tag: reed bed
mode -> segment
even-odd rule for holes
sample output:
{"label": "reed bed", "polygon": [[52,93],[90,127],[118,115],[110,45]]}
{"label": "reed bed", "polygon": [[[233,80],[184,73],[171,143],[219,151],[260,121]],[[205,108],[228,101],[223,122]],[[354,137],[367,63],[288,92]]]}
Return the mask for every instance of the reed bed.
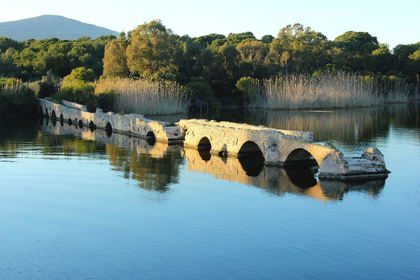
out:
{"label": "reed bed", "polygon": [[180,86],[174,83],[170,84],[151,82],[144,80],[137,80],[119,78],[115,79],[104,79],[97,82],[95,88],[95,93],[114,92],[116,99],[113,108],[116,112],[133,113],[148,115],[166,115],[187,112],[189,103],[188,97],[186,91]]}
{"label": "reed bed", "polygon": [[250,107],[272,109],[314,109],[337,108],[352,108],[373,106],[389,102],[395,103],[408,101],[412,98],[413,88],[409,86],[402,80],[397,80],[385,83],[380,83],[376,80],[343,72],[339,72],[334,74],[325,74],[317,77],[313,77],[308,75],[297,75],[279,76],[267,79],[254,87],[250,102]]}

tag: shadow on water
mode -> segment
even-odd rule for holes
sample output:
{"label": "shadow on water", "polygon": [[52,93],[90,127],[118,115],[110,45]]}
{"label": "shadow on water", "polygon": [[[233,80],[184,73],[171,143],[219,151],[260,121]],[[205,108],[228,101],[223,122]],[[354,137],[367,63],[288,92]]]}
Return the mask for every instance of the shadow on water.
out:
{"label": "shadow on water", "polygon": [[[316,177],[317,167],[309,165],[305,167],[294,165],[284,168],[265,166],[263,157],[243,156],[238,159],[222,157],[215,155],[211,155],[208,149],[201,150],[185,148],[180,145],[171,145],[159,142],[151,143],[144,139],[135,138],[113,132],[110,136],[103,130],[92,130],[86,127],[79,127],[67,124],[54,126],[50,120],[45,119],[39,123],[39,127],[44,133],[44,138],[53,137],[55,142],[60,143],[55,147],[48,142],[45,152],[57,152],[66,145],[74,145],[73,149],[66,149],[75,153],[84,151],[88,152],[101,150],[107,155],[113,171],[121,173],[124,178],[137,180],[139,187],[148,190],[163,192],[170,190],[170,185],[178,183],[180,166],[186,162],[188,170],[198,172],[212,174],[214,178],[249,185],[263,189],[269,193],[281,196],[286,193],[302,195],[319,199],[325,202],[343,199],[345,193],[351,191],[361,191],[373,196],[378,195],[385,184],[385,180],[362,182],[319,181]],[[82,149],[82,145],[95,147]]]}

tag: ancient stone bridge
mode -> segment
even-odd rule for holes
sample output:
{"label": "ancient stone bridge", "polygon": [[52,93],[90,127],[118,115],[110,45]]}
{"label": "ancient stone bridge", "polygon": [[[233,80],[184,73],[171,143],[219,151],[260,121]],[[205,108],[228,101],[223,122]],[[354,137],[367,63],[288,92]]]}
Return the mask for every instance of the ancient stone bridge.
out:
{"label": "ancient stone bridge", "polygon": [[[281,195],[286,193],[311,197],[326,202],[343,199],[344,194],[350,191],[356,191],[374,195],[385,186],[385,179],[362,181],[316,180],[310,170],[291,169],[259,164],[255,164],[251,158],[249,162],[232,158],[223,158],[219,156],[212,156],[207,152],[200,151],[194,148],[182,147],[182,145],[171,145],[167,142],[152,142],[148,140],[129,136],[124,134],[116,133],[109,135],[103,129],[92,130],[88,127],[81,127],[63,124],[47,119],[38,124],[41,131],[56,135],[73,135],[80,139],[98,142],[105,145],[109,144],[117,148],[126,150],[131,157],[130,162],[137,162],[139,157],[144,154],[157,159],[163,159],[170,154],[186,160],[186,168],[190,171],[209,174],[217,179],[230,181],[262,189],[272,194]],[[143,178],[140,176],[133,176],[133,178]],[[110,162],[114,161],[110,157]]]}
{"label": "ancient stone bridge", "polygon": [[200,150],[207,150],[222,157],[260,157],[267,166],[280,166],[297,164],[302,163],[319,165],[319,178],[357,179],[364,178],[382,178],[387,177],[389,172],[386,168],[382,153],[377,148],[368,148],[359,158],[346,157],[339,151],[321,143],[313,143],[313,132],[292,131],[228,122],[220,122],[204,120],[180,120],[175,126],[171,126],[167,123],[150,120],[141,115],[134,114],[122,115],[111,113],[105,113],[99,109],[94,113],[87,112],[84,106],[66,101],[63,105],[45,100],[38,100],[38,111],[46,116],[82,126],[88,126],[101,128],[107,130],[144,138],[154,138],[159,141],[171,143],[178,143],[182,142],[187,146]]}
{"label": "ancient stone bridge", "polygon": [[379,150],[372,148],[365,150],[360,158],[345,158],[341,152],[322,143],[314,143],[312,132],[282,130],[245,124],[238,124],[230,122],[220,122],[195,119],[191,120],[181,120],[177,124],[182,130],[182,134],[185,135],[184,145],[201,149],[208,149],[213,154],[218,154],[224,156],[243,157],[261,155],[266,165],[277,165],[281,166],[299,163],[310,163],[311,161],[319,166],[319,178],[336,178],[349,179],[365,177],[378,177],[385,176],[389,173],[385,166],[384,158]]}
{"label": "ancient stone bridge", "polygon": [[43,99],[38,99],[38,112],[50,118],[56,119],[80,126],[88,126],[100,128],[112,133],[112,131],[136,136],[144,138],[154,138],[157,140],[165,142],[179,142],[183,137],[179,128],[177,127],[168,127],[169,124],[164,122],[150,120],[139,114],[126,114],[122,115],[111,112],[105,113],[100,109],[97,109],[95,113],[88,112],[85,106],[71,102],[63,101],[63,105]]}

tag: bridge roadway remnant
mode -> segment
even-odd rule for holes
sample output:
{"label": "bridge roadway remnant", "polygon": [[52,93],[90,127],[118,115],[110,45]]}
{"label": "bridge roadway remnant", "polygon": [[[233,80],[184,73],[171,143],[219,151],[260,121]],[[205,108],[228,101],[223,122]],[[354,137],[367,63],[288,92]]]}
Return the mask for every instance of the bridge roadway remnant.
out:
{"label": "bridge roadway remnant", "polygon": [[186,146],[192,147],[199,150],[206,149],[211,153],[224,157],[249,157],[258,156],[263,157],[265,165],[283,166],[304,163],[318,164],[319,168],[318,178],[347,179],[386,178],[390,172],[386,168],[383,154],[376,148],[365,149],[360,157],[346,157],[339,151],[323,143],[313,143],[313,132],[284,130],[244,124],[193,119],[189,120],[181,120],[174,126],[168,126],[168,123],[150,120],[139,114],[128,114],[122,115],[111,112],[105,114],[100,108],[94,113],[88,112],[85,106],[75,103],[63,101],[63,105],[43,99],[38,99],[38,112],[50,118],[57,119],[83,126],[95,127],[143,138],[154,138],[158,141],[170,143],[182,143]]}
{"label": "bridge roadway remnant", "polygon": [[80,126],[92,126],[109,131],[122,133],[144,138],[154,138],[159,141],[171,143],[181,143],[183,138],[180,128],[168,126],[169,123],[151,120],[146,118],[142,115],[136,114],[126,114],[122,115],[111,112],[105,113],[100,109],[97,109],[95,113],[88,112],[85,106],[73,102],[63,101],[63,105],[43,99],[38,99],[38,112],[50,118],[62,120],[71,124],[76,124]]}

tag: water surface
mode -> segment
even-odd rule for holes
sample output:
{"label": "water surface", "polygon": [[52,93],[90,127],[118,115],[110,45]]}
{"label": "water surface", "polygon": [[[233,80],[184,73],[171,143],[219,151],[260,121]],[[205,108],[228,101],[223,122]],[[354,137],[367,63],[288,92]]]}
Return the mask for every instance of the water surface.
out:
{"label": "water surface", "polygon": [[45,120],[30,122],[4,120],[0,124],[0,279],[263,279],[286,278],[335,279],[418,279],[420,275],[420,175],[419,169],[420,145],[420,120],[418,103],[355,110],[284,112],[269,111],[224,113],[204,117],[263,125],[277,128],[314,131],[314,141],[325,141],[349,155],[359,155],[365,147],[377,146],[384,154],[387,166],[392,172],[386,180],[346,182],[316,180],[310,171],[289,170],[265,167],[203,154],[176,145],[170,146],[116,134],[109,136],[103,131],[77,127]]}

